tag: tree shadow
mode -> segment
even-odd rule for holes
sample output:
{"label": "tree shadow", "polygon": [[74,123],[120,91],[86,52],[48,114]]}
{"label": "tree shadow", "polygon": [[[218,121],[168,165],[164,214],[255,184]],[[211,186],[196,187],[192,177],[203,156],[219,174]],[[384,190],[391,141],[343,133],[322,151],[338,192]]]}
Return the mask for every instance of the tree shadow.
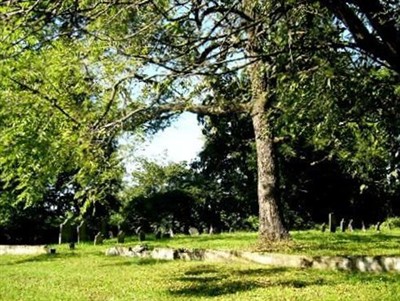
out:
{"label": "tree shadow", "polygon": [[324,285],[328,282],[322,278],[306,280],[292,279],[278,280],[279,276],[290,270],[286,268],[263,268],[240,270],[229,269],[219,270],[212,266],[203,265],[186,271],[183,276],[176,278],[178,283],[175,288],[171,288],[169,292],[172,296],[187,297],[203,297],[207,298],[239,293],[240,292],[255,290],[255,289],[279,286],[283,287],[302,288],[314,285]]}
{"label": "tree shadow", "polygon": [[172,262],[169,260],[164,260],[148,258],[135,258],[131,260],[126,260],[118,262],[113,261],[113,262],[101,265],[101,267],[106,267],[104,268],[119,266],[150,266],[162,264]]}
{"label": "tree shadow", "polygon": [[30,256],[27,258],[20,259],[15,261],[10,262],[0,265],[15,265],[29,263],[33,263],[44,262],[62,260],[70,258],[80,257],[81,255],[78,254],[74,252],[68,252],[70,253],[47,254],[43,254],[32,256]]}
{"label": "tree shadow", "polygon": [[294,235],[295,240],[291,251],[299,252],[306,251],[306,252],[315,251],[319,253],[323,252],[325,250],[330,253],[334,252],[335,255],[345,255],[349,254],[362,256],[371,253],[371,250],[375,250],[375,253],[380,252],[384,253],[387,256],[400,256],[400,251],[396,250],[396,246],[400,241],[400,237],[397,235],[382,233],[367,233],[355,232],[349,233],[329,233],[321,234],[307,233],[307,235]]}

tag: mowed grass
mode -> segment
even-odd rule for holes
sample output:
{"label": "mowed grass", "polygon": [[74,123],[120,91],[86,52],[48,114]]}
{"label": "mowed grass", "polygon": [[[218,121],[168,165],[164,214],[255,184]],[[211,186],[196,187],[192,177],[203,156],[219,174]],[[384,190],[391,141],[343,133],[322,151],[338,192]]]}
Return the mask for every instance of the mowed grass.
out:
{"label": "mowed grass", "polygon": [[[394,230],[378,232],[371,230],[365,232],[359,231],[340,233],[342,232],[331,233],[327,232],[323,233],[315,230],[307,231],[291,231],[291,241],[278,244],[262,243],[258,242],[258,234],[254,232],[225,233],[216,235],[203,235],[190,237],[186,235],[178,235],[172,239],[155,240],[151,237],[145,243],[152,247],[192,248],[234,250],[276,252],[281,253],[298,254],[318,256],[334,256],[361,255],[376,256],[380,255],[395,256],[400,256],[400,230]],[[136,238],[131,238],[127,244],[130,245],[138,243]]]}
{"label": "mowed grass", "polygon": [[384,300],[397,300],[400,293],[400,274],[387,273],[375,274],[277,268],[268,267],[255,264],[213,264],[201,262],[162,261],[114,257],[105,257],[99,247],[79,247],[76,251],[62,250],[60,254],[33,256],[0,256],[0,300],[75,300],[212,300]]}
{"label": "mowed grass", "polygon": [[[137,300],[311,300],[399,300],[400,290],[400,273],[357,273],[303,269],[294,269],[239,263],[216,263],[173,261],[164,261],[118,257],[106,257],[103,252],[109,247],[116,244],[114,240],[107,240],[103,246],[93,246],[89,244],[78,245],[75,251],[69,250],[66,245],[58,246],[56,255],[21,256],[0,256],[0,300]],[[273,246],[263,246],[264,249],[298,254],[319,255],[357,254],[366,255],[399,255],[400,232],[393,231],[380,233],[370,232],[339,233],[333,234],[314,231],[291,232],[293,240],[289,243]],[[220,235],[203,235],[196,237],[178,236],[169,240],[150,240],[146,242],[150,247],[161,246],[196,248],[248,250],[259,248],[256,233],[228,233]],[[132,246],[138,243],[135,238],[129,238],[126,246]]]}

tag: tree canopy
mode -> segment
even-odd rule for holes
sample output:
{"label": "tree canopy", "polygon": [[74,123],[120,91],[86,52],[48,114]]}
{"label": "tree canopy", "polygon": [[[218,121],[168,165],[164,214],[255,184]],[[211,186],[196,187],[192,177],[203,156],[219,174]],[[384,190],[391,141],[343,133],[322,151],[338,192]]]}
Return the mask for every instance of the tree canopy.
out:
{"label": "tree canopy", "polygon": [[[382,176],[388,166],[395,172],[398,163],[388,161],[398,143],[389,136],[398,137],[395,107],[399,97],[398,78],[381,63],[398,72],[399,38],[398,17],[399,5],[390,1],[372,1],[366,4],[362,1],[208,1],[190,0],[72,1],[2,1],[0,8],[1,59],[0,63],[2,91],[0,95],[2,126],[16,124],[7,130],[1,141],[0,167],[5,185],[20,191],[19,198],[28,203],[40,198],[41,192],[54,183],[57,175],[63,170],[74,172],[74,180],[79,188],[76,195],[86,200],[102,199],[119,169],[115,151],[117,137],[125,132],[134,133],[143,130],[155,130],[168,124],[169,117],[184,111],[229,119],[233,116],[249,118],[255,143],[257,170],[260,237],[270,241],[289,237],[282,221],[276,149],[278,141],[291,141],[280,147],[287,154],[298,155],[296,140],[301,137],[317,151],[323,149],[326,158],[339,157],[351,173],[366,175],[377,172]],[[346,30],[352,35],[353,39],[346,38]]]}

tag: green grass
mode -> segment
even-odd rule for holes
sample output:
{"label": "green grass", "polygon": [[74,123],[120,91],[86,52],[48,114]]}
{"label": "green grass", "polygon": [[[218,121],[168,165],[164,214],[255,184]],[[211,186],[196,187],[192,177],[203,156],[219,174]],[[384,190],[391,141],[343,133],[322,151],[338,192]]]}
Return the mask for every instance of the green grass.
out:
{"label": "green grass", "polygon": [[[58,246],[56,255],[23,256],[0,256],[0,301],[22,300],[26,301],[35,300],[161,300],[334,300],[397,300],[400,293],[400,273],[357,273],[269,267],[256,264],[191,262],[177,261],[172,262],[118,257],[106,257],[103,252],[109,247],[116,244],[114,240],[107,240],[103,246],[93,246],[89,244],[78,245],[76,250],[70,251],[66,245]],[[314,231],[292,232],[292,242],[283,245],[263,246],[263,249],[290,253],[314,255],[385,255],[399,255],[400,231],[378,233],[370,232],[339,233],[333,234]],[[228,233],[220,235],[204,235],[196,237],[178,236],[170,240],[150,240],[146,242],[150,247],[168,246],[173,247],[251,250],[261,247],[257,244],[257,233]],[[125,244],[130,247],[138,243],[134,237]]]}
{"label": "green grass", "polygon": [[255,264],[211,264],[200,262],[186,262],[178,261],[172,262],[115,257],[105,257],[102,253],[103,247],[82,246],[75,251],[68,251],[65,246],[55,255],[23,256],[0,256],[0,299],[5,301],[20,300],[28,301],[33,300],[158,300],[317,300],[397,300],[400,293],[400,274],[385,273],[381,274],[354,273],[280,268],[272,268]]}
{"label": "green grass", "polygon": [[371,230],[366,232],[358,231],[351,233],[322,233],[318,231],[299,231],[291,233],[294,243],[292,249],[288,250],[288,252],[299,254],[318,255],[365,255],[374,256],[379,255],[396,256],[400,256],[400,231],[397,230],[377,232]]}
{"label": "green grass", "polygon": [[[178,235],[172,239],[155,240],[151,237],[145,243],[151,247],[193,248],[239,250],[276,252],[294,254],[299,254],[320,256],[327,255],[331,256],[340,255],[385,255],[400,256],[400,230],[383,231],[379,233],[371,230],[366,232],[359,231],[342,233],[331,233],[312,230],[308,231],[291,231],[291,241],[280,244],[260,244],[258,241],[257,233],[242,232],[236,233],[226,233],[215,235],[203,235],[191,237],[184,235]],[[127,241],[127,245],[138,244],[136,238],[131,238]]]}

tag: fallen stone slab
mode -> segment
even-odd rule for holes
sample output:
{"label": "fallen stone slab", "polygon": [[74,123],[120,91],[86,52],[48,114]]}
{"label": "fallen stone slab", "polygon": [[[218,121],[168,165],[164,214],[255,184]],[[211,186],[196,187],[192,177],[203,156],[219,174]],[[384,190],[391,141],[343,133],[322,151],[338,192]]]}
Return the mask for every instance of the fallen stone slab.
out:
{"label": "fallen stone slab", "polygon": [[0,255],[35,255],[46,254],[50,253],[50,249],[47,246],[43,245],[35,245],[37,246],[29,245],[0,245]]}
{"label": "fallen stone slab", "polygon": [[252,262],[267,265],[292,268],[303,268],[324,269],[350,271],[373,272],[400,271],[400,257],[388,256],[311,256],[284,254],[232,251],[217,250],[191,249],[156,248],[150,250],[142,246],[138,246],[133,248],[119,247],[114,247],[106,251],[106,255],[111,256],[122,256],[146,258],[165,260],[183,260],[192,261],[190,260],[213,262]]}

